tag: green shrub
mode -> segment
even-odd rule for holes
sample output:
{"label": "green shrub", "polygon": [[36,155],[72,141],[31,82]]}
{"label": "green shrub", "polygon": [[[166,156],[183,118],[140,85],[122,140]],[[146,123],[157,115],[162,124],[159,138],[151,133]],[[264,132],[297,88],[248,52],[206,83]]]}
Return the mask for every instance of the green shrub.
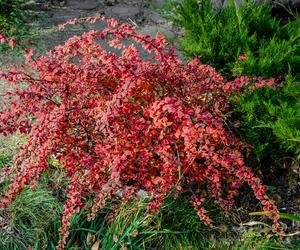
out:
{"label": "green shrub", "polygon": [[245,59],[237,61],[233,66],[233,72],[237,75],[262,76],[269,78],[274,77],[282,76],[289,73],[295,76],[299,74],[300,62],[300,45],[299,41],[300,36],[287,40],[281,40],[275,37],[268,40],[263,41],[257,52],[248,51]]}
{"label": "green shrub", "polygon": [[[29,29],[25,22],[24,21],[25,16],[28,14],[27,12],[23,7],[26,0],[0,0],[0,33],[2,33],[5,37],[9,37],[16,40],[21,40],[25,38],[28,34],[29,33]],[[0,51],[6,50],[8,45],[4,44],[0,46]]]}
{"label": "green shrub", "polygon": [[26,0],[0,0],[0,16],[3,21],[6,21],[17,16],[18,16],[22,15],[23,7]]}
{"label": "green shrub", "polygon": [[258,89],[243,96],[233,101],[234,105],[235,115],[240,121],[239,131],[242,138],[253,146],[253,150],[252,151],[258,161],[270,162],[275,162],[275,160],[288,155],[294,156],[300,154],[300,83],[291,77],[288,77],[284,86],[275,89],[269,88]]}
{"label": "green shrub", "polygon": [[[185,29],[186,35],[180,41],[182,49],[190,56],[194,56],[199,55],[203,63],[212,65],[229,78],[232,74],[271,77],[276,77],[286,74],[290,71],[295,74],[300,65],[300,19],[298,18],[284,26],[281,25],[279,20],[273,18],[271,13],[272,7],[266,3],[256,4],[253,0],[243,2],[239,8],[234,1],[230,1],[222,8],[213,6],[210,0],[184,0],[180,1],[173,1],[173,21]],[[245,54],[249,56],[245,60],[241,61],[239,57]]]}

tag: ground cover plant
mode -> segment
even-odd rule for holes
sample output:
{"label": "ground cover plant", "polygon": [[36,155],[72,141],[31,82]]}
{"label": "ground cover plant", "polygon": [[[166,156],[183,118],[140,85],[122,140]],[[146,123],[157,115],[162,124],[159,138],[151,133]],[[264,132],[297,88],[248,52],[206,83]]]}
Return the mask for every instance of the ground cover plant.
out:
{"label": "ground cover plant", "polygon": [[[2,109],[0,115],[0,132],[6,136],[18,132],[26,135],[27,139],[14,160],[14,167],[4,168],[0,177],[12,179],[12,183],[1,199],[1,205],[6,208],[28,184],[34,190],[43,172],[49,168],[49,162],[56,162],[59,167],[64,169],[69,179],[62,223],[62,237],[57,247],[61,249],[66,245],[71,218],[83,208],[89,211],[88,219],[92,220],[110,198],[117,197],[126,202],[131,198],[138,197],[142,189],[146,192],[149,212],[157,212],[163,204],[163,199],[171,193],[176,197],[179,193],[187,193],[199,217],[208,225],[213,225],[213,221],[207,216],[203,203],[207,199],[212,199],[227,211],[232,207],[239,188],[246,183],[252,188],[257,199],[260,200],[267,215],[272,219],[274,228],[279,234],[283,233],[275,205],[266,195],[266,188],[244,163],[242,153],[248,147],[229,131],[227,125],[228,95],[242,93],[248,89],[276,85],[275,81],[241,77],[228,82],[210,66],[201,64],[196,58],[185,65],[174,54],[174,50],[168,46],[163,36],[159,35],[153,38],[135,33],[134,26],[107,19],[94,17],[85,19],[75,19],[66,24],[73,24],[83,21],[106,21],[107,27],[101,31],[93,30],[77,37],[70,38],[64,45],[56,47],[46,55],[34,58],[32,49],[26,51],[25,64],[20,67],[12,67],[9,71],[1,72],[1,78],[6,80],[14,90],[10,90],[2,96]],[[149,59],[142,59],[137,48],[138,44],[149,53]],[[108,52],[104,47],[104,43],[114,48],[116,52]]]}

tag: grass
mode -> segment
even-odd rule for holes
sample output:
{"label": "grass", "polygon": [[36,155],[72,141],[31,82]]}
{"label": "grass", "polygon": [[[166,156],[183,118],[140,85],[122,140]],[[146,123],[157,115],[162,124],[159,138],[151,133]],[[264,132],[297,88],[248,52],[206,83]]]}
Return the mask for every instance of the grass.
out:
{"label": "grass", "polygon": [[[248,250],[252,249],[267,250],[275,249],[288,250],[297,250],[300,242],[294,239],[289,242],[283,241],[270,233],[266,233],[265,229],[259,226],[255,228],[238,227],[235,232],[230,224],[225,224],[226,219],[218,208],[210,204],[206,204],[212,208],[209,213],[219,227],[209,228],[200,221],[194,210],[184,196],[180,196],[178,200],[174,200],[170,196],[166,201],[160,213],[156,215],[147,214],[146,209],[146,202],[142,200],[138,202],[131,202],[122,206],[117,216],[113,219],[111,224],[107,224],[110,211],[115,207],[110,205],[98,214],[94,222],[86,222],[84,209],[74,217],[71,227],[70,234],[66,249],[70,250],[81,249],[91,249],[99,244],[99,249],[108,250],[114,249],[149,250],[190,249],[227,250]],[[48,249],[55,249],[58,237],[51,239]],[[51,232],[51,235],[57,235],[58,222]]]}
{"label": "grass", "polygon": [[52,195],[50,191],[44,188],[39,187],[32,193],[29,189],[24,190],[8,208],[0,211],[1,222],[2,226],[0,230],[0,245],[2,250],[19,249],[26,249],[30,245],[35,249],[44,249],[47,243],[46,230],[52,221],[59,218],[62,210],[62,206]]}
{"label": "grass", "polygon": [[[83,210],[73,218],[66,249],[90,249],[95,244],[99,242],[101,249],[132,249],[136,250],[145,249],[170,249],[169,247],[179,244],[184,244],[188,242],[204,249],[207,244],[207,235],[218,237],[222,234],[218,228],[209,228],[200,221],[195,211],[185,197],[179,197],[176,201],[170,196],[166,201],[159,214],[147,214],[147,204],[146,200],[141,200],[137,202],[131,202],[122,205],[115,218],[109,223],[110,214],[114,208],[115,202],[111,202],[103,210],[99,212],[95,220],[91,222],[86,221],[86,211]],[[48,232],[48,249],[54,249],[59,239],[58,230],[60,226],[60,221],[58,220],[53,223]],[[211,207],[210,214],[217,222],[225,221],[220,209]]]}
{"label": "grass", "polygon": [[[0,249],[7,250],[15,249],[20,250],[26,249],[30,244],[35,249],[44,249],[47,244],[47,235],[46,233],[53,220],[59,220],[62,213],[62,203],[53,194],[52,190],[49,190],[46,185],[40,184],[33,193],[27,188],[5,209],[0,209]],[[10,165],[12,161],[12,157],[17,153],[17,148],[26,139],[18,135],[0,138],[0,169]],[[3,193],[8,186],[8,181],[0,183],[0,186]]]}

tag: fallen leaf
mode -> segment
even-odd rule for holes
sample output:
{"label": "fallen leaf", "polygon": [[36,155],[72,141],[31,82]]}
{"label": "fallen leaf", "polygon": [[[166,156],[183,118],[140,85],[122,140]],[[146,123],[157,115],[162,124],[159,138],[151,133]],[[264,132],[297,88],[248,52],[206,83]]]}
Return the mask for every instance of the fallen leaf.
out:
{"label": "fallen leaf", "polygon": [[113,241],[116,243],[119,239],[117,235],[113,235]]}
{"label": "fallen leaf", "polygon": [[99,250],[100,242],[98,239],[93,245],[91,249],[92,250]]}
{"label": "fallen leaf", "polygon": [[132,237],[136,237],[138,234],[138,230],[134,230],[131,234]]}
{"label": "fallen leaf", "polygon": [[91,234],[92,233],[88,233],[86,242],[88,246],[89,245],[90,245],[94,243],[96,239],[96,236]]}

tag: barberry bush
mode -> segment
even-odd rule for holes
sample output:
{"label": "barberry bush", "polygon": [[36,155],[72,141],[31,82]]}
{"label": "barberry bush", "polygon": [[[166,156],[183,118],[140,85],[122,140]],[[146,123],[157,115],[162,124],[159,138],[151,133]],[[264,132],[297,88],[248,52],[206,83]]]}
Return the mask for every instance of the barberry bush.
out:
{"label": "barberry bush", "polygon": [[[9,82],[11,90],[4,94],[1,99],[0,132],[6,136],[18,132],[26,134],[27,140],[14,160],[14,167],[3,169],[1,178],[12,178],[12,183],[1,199],[1,207],[6,207],[28,185],[35,189],[42,173],[47,170],[50,161],[56,160],[67,173],[70,183],[68,187],[61,229],[62,237],[57,249],[62,249],[66,242],[71,217],[83,208],[90,211],[88,219],[92,220],[109,199],[118,196],[125,201],[147,195],[148,203],[148,212],[155,212],[159,210],[165,197],[171,192],[175,198],[180,193],[188,193],[199,216],[208,226],[213,224],[202,205],[205,199],[213,200],[226,210],[231,208],[240,187],[244,184],[250,185],[256,196],[273,222],[274,229],[282,233],[275,204],[266,195],[266,188],[244,163],[241,151],[247,150],[247,145],[237,139],[227,128],[228,95],[235,95],[247,91],[247,87],[256,88],[268,85],[274,86],[274,81],[241,77],[228,82],[210,66],[201,64],[197,58],[185,64],[174,53],[174,49],[170,48],[163,36],[158,35],[154,38],[138,34],[131,25],[100,17],[93,17],[84,19],[75,19],[61,26],[85,21],[93,23],[97,21],[106,22],[106,28],[100,31],[92,30],[80,36],[73,37],[43,56],[33,56],[33,50],[26,50],[25,63],[20,67],[12,66],[10,70],[0,73],[1,78]],[[141,49],[147,51],[150,58],[146,59],[140,56]],[[108,52],[106,45],[113,49]]]}

